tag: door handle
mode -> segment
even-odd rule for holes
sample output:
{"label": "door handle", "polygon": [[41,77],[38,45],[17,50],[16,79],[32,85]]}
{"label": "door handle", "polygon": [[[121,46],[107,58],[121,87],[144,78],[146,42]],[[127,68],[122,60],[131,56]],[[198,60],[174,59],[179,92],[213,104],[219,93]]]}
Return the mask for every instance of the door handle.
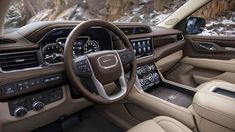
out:
{"label": "door handle", "polygon": [[213,44],[198,42],[194,42],[193,44],[196,48],[200,50],[212,52],[217,51],[216,45],[215,47]]}
{"label": "door handle", "polygon": [[231,47],[225,47],[225,50],[228,51],[235,51],[235,48]]}

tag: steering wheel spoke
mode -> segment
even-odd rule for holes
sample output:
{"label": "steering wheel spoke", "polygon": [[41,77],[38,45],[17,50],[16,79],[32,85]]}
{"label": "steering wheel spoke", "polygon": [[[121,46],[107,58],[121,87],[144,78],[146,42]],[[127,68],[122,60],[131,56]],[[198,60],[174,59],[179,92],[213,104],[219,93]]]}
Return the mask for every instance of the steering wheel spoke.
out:
{"label": "steering wheel spoke", "polygon": [[123,65],[130,64],[132,61],[133,63],[133,61],[135,58],[134,54],[131,50],[125,49],[121,50],[117,50],[117,51],[119,55]]}
{"label": "steering wheel spoke", "polygon": [[92,75],[92,68],[87,57],[88,56],[81,56],[75,59],[73,64],[75,72],[78,76],[83,77],[91,77]]}
{"label": "steering wheel spoke", "polygon": [[94,74],[92,76],[93,83],[95,84],[95,87],[99,95],[104,98],[111,101],[114,100],[115,100],[123,96],[127,91],[127,84],[125,78],[123,69],[122,68],[122,73],[120,77],[117,81],[118,84],[119,82],[119,90],[116,94],[110,95],[108,95],[102,83],[96,78]]}

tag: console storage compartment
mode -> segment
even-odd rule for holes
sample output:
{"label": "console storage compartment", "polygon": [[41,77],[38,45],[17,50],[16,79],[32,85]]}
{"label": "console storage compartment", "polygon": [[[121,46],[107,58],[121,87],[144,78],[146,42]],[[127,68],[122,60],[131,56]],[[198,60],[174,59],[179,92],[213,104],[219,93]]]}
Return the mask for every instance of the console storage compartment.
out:
{"label": "console storage compartment", "polygon": [[[192,105],[196,115],[199,116],[200,120],[197,120],[198,128],[199,126],[199,131],[202,131],[206,129],[209,131],[213,129],[213,131],[221,131],[221,127],[223,127],[222,131],[235,131],[235,100],[234,96],[235,90],[235,84],[227,83],[229,82],[215,80],[201,85],[196,89],[200,90],[195,94]],[[208,125],[207,126],[202,124],[203,120],[204,122],[206,121]],[[218,130],[214,127],[211,126],[218,126]]]}
{"label": "console storage compartment", "polygon": [[195,93],[195,91],[193,91],[186,89],[167,83],[163,81],[162,80],[158,71],[157,68],[154,63],[150,63],[150,64],[141,65],[137,67],[137,73],[139,81],[140,86],[142,90],[154,96],[169,102],[173,104],[187,108],[192,104],[192,100]]}
{"label": "console storage compartment", "polygon": [[167,101],[174,104],[187,108],[192,104],[193,97],[195,93],[195,92],[185,89],[169,84],[162,82],[155,87],[151,89],[146,91],[148,93],[152,95]]}

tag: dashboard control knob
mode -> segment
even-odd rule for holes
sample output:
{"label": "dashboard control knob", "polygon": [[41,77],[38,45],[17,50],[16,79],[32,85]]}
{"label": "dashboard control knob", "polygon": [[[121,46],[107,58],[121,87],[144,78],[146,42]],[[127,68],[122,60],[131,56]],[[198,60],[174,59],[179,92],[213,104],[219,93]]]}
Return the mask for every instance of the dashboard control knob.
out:
{"label": "dashboard control knob", "polygon": [[32,107],[34,111],[39,111],[39,110],[43,109],[43,108],[45,104],[44,103],[40,101],[37,101],[33,103]]}
{"label": "dashboard control knob", "polygon": [[146,83],[144,79],[140,79],[140,82],[141,86],[144,86]]}
{"label": "dashboard control knob", "polygon": [[154,82],[155,81],[153,76],[149,76],[148,79],[150,82]]}
{"label": "dashboard control knob", "polygon": [[17,117],[22,117],[27,114],[27,109],[23,106],[18,106],[14,111],[14,116]]}
{"label": "dashboard control knob", "polygon": [[158,80],[159,79],[159,75],[156,73],[153,74],[155,80]]}

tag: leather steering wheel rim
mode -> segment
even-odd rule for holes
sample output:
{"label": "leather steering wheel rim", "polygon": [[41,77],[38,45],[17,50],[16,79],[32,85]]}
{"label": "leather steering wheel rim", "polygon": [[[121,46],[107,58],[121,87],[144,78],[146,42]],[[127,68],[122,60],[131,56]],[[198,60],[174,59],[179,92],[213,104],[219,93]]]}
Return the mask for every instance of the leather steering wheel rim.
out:
{"label": "leather steering wheel rim", "polygon": [[120,39],[123,43],[126,49],[130,50],[133,54],[133,49],[130,42],[126,36],[119,28],[112,24],[108,22],[101,20],[91,20],[83,22],[82,22],[75,27],[71,32],[68,37],[65,44],[64,53],[64,64],[66,73],[69,80],[73,87],[74,87],[86,98],[91,101],[95,103],[102,104],[108,104],[116,102],[121,100],[128,95],[129,92],[134,85],[136,74],[136,62],[135,57],[131,63],[130,61],[130,76],[128,81],[127,82],[127,90],[124,95],[116,99],[112,100],[108,100],[104,98],[89,91],[82,83],[80,79],[76,74],[74,71],[73,64],[73,44],[76,40],[79,35],[86,30],[92,27],[101,27],[107,29],[111,31],[120,38]]}

